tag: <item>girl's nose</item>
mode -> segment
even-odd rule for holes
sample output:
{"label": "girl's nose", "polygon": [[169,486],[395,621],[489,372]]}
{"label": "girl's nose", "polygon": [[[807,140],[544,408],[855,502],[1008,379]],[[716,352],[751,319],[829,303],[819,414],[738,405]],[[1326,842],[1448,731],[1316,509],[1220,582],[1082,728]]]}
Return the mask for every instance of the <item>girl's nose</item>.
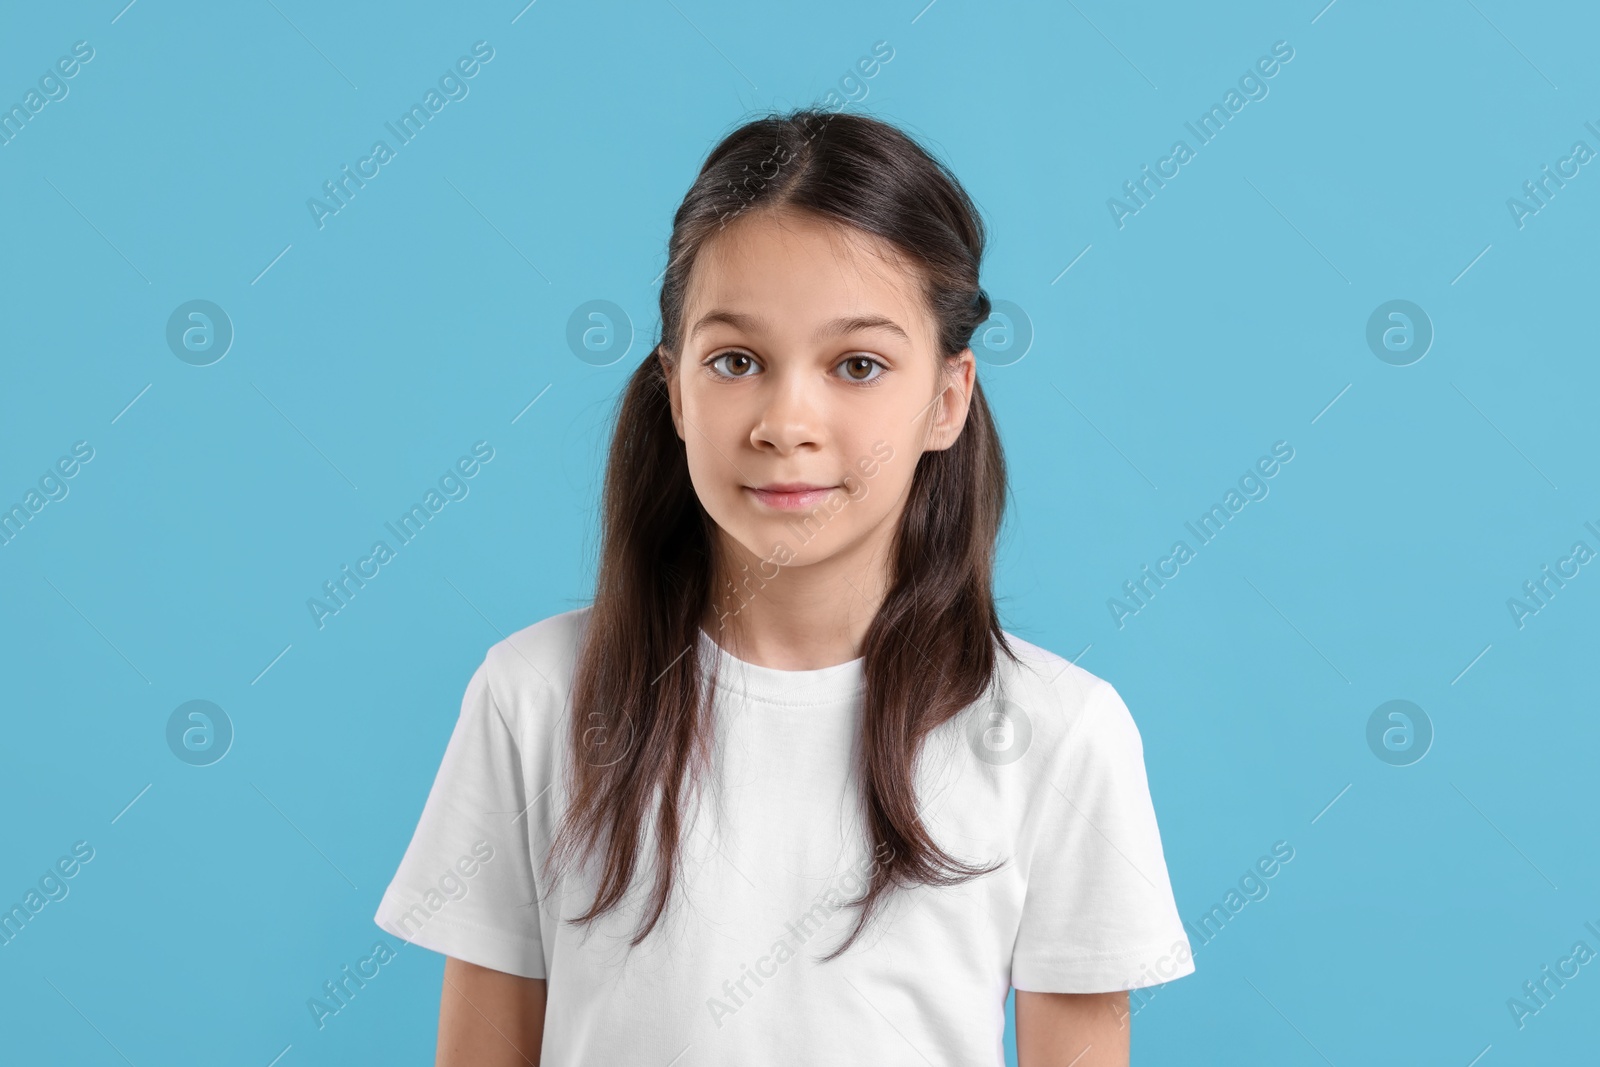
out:
{"label": "girl's nose", "polygon": [[770,377],[762,396],[751,434],[751,443],[759,448],[765,447],[785,454],[806,447],[819,447],[824,439],[823,410],[817,392],[817,383],[807,381],[799,374],[785,375],[769,372]]}

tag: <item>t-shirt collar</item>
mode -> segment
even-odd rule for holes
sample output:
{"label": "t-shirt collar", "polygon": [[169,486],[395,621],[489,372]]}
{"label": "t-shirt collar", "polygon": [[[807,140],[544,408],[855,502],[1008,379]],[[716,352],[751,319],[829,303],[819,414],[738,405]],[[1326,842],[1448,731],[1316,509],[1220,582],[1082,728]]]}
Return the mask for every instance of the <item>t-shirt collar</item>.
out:
{"label": "t-shirt collar", "polygon": [[864,656],[843,663],[811,670],[783,670],[752,664],[736,657],[720,646],[702,627],[698,630],[702,670],[709,672],[715,665],[719,688],[742,694],[750,699],[787,706],[814,706],[850,703],[865,690]]}

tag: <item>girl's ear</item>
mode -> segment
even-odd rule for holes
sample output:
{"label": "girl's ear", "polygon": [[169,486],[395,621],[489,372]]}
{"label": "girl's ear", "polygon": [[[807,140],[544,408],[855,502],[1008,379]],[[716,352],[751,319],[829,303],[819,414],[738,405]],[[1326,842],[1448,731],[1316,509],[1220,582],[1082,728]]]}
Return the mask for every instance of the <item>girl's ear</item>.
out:
{"label": "girl's ear", "polygon": [[931,451],[948,449],[957,440],[966,420],[976,373],[975,358],[969,347],[946,361],[944,369],[944,389],[935,408],[935,416],[929,427],[926,450]]}
{"label": "girl's ear", "polygon": [[684,439],[681,414],[681,395],[678,377],[674,370],[673,362],[668,356],[663,346],[658,346],[654,354],[661,364],[663,375],[666,380],[669,398],[670,411],[675,430],[681,441]]}

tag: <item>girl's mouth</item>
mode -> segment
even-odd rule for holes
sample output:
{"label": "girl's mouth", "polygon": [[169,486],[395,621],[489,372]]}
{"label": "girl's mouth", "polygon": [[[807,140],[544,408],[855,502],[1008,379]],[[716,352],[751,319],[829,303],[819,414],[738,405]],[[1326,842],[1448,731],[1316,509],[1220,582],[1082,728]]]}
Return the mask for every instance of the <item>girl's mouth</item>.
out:
{"label": "girl's mouth", "polygon": [[838,486],[814,486],[802,483],[775,483],[764,487],[743,487],[756,499],[767,506],[781,510],[800,510],[816,506]]}

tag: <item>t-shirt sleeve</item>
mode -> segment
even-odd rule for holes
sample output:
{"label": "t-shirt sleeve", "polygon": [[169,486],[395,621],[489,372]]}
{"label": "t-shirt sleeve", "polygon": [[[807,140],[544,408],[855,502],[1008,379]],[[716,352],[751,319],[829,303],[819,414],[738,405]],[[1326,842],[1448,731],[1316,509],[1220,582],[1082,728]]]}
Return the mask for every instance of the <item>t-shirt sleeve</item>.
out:
{"label": "t-shirt sleeve", "polygon": [[1064,740],[1043,790],[1023,908],[1012,960],[1012,985],[1019,990],[1083,993],[1119,991],[1158,984],[1193,972],[1192,952],[1174,901],[1146,776],[1141,736],[1122,698],[1107,681],[1094,679],[1081,715]]}
{"label": "t-shirt sleeve", "polygon": [[411,841],[374,917],[379,927],[410,943],[494,970],[530,978],[547,978],[527,812],[538,791],[529,791],[516,738],[490,691],[487,658],[469,680],[458,718]]}

